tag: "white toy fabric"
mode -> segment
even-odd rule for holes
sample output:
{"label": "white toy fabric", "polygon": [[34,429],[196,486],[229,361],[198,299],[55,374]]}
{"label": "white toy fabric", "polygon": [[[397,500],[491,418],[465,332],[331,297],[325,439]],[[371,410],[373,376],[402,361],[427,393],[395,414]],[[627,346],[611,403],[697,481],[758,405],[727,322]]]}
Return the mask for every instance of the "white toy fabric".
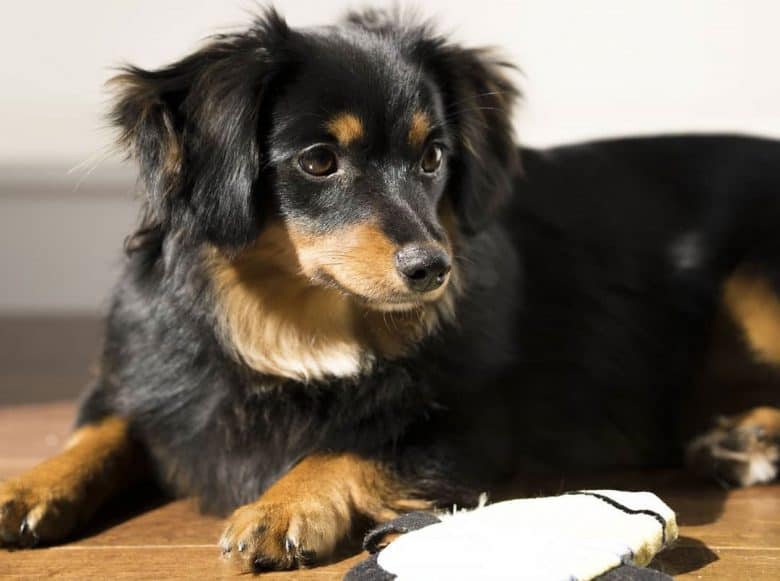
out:
{"label": "white toy fabric", "polygon": [[666,575],[650,569],[639,569],[649,563],[656,554],[675,540],[678,534],[675,513],[653,493],[599,490],[574,492],[554,497],[511,500],[449,515],[433,515],[429,513],[412,513],[369,533],[365,545],[372,552],[388,533],[405,533],[346,575],[349,581],[382,581],[394,579],[401,581],[524,579],[539,581],[585,580],[603,576],[612,579],[670,579]]}

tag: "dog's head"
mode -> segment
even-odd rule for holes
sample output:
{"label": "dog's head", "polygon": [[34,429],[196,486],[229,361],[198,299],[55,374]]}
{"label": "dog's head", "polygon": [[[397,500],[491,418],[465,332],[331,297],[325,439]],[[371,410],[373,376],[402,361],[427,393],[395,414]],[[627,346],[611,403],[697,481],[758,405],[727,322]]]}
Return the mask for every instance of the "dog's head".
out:
{"label": "dog's head", "polygon": [[264,232],[281,233],[294,250],[299,269],[312,284],[336,288],[377,310],[404,310],[442,297],[453,260],[452,237],[456,231],[467,237],[483,227],[509,193],[517,159],[510,123],[511,105],[518,92],[501,72],[504,65],[485,51],[460,48],[431,33],[427,26],[407,25],[397,18],[373,12],[352,15],[340,26],[293,30],[273,11],[268,11],[246,32],[216,37],[205,48],[163,69],[152,71],[129,67],[116,79],[120,94],[112,118],[123,131],[122,140],[138,160],[148,195],[143,233],[175,231],[196,244],[208,244],[229,252],[262,242]]}

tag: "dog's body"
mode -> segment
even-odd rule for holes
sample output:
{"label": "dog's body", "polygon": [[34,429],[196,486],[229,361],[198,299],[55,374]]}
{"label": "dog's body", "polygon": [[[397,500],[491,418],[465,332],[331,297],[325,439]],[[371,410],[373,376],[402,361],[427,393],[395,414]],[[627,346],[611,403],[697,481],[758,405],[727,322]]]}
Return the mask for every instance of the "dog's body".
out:
{"label": "dog's body", "polygon": [[[130,70],[114,116],[140,163],[150,198],[111,309],[100,375],[82,403],[76,440],[65,454],[91,468],[74,475],[67,462],[46,465],[0,490],[7,497],[0,528],[6,542],[54,541],[71,531],[94,510],[83,507],[85,490],[105,490],[95,504],[131,481],[125,474],[151,474],[176,494],[198,496],[208,509],[236,510],[222,542],[224,552],[248,569],[290,567],[328,556],[362,518],[377,522],[418,506],[474,503],[478,494],[518,471],[680,464],[686,443],[714,414],[780,402],[780,241],[780,142],[724,136],[615,140],[540,151],[512,146],[509,113],[514,90],[486,55],[445,44],[423,28],[411,29],[369,13],[338,29],[293,33],[271,13],[246,35],[228,38],[160,72]],[[765,409],[729,421],[693,445],[690,457],[704,468],[741,485],[775,478],[780,413]],[[766,387],[756,398],[726,404],[718,394],[732,385]],[[259,54],[275,79],[239,80],[242,68]],[[72,482],[58,509],[39,499],[55,479]],[[733,341],[731,375],[717,373],[723,341]],[[272,56],[282,46],[295,63],[294,75]],[[327,128],[334,145],[321,146],[313,128]],[[725,463],[717,459],[724,448],[738,454]],[[301,56],[315,49],[314,66]]]}

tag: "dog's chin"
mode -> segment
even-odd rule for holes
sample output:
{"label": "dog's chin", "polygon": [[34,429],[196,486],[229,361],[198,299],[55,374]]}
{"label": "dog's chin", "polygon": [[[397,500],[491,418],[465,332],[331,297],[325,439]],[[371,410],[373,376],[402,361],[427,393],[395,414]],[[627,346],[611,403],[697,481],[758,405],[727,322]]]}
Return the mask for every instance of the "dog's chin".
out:
{"label": "dog's chin", "polygon": [[409,312],[418,310],[424,307],[428,302],[419,301],[411,302],[383,302],[371,300],[364,300],[363,304],[368,308],[376,311],[388,313],[403,312]]}
{"label": "dog's chin", "polygon": [[417,295],[410,293],[400,293],[396,295],[382,296],[370,296],[351,289],[347,289],[341,286],[342,292],[347,295],[357,304],[365,309],[379,312],[392,313],[396,313],[417,311],[421,309],[427,304],[434,302],[431,298]]}
{"label": "dog's chin", "polygon": [[434,305],[438,301],[445,295],[445,286],[435,291],[423,294],[409,293],[399,293],[398,295],[385,297],[368,297],[364,295],[355,293],[351,293],[354,298],[366,308],[375,311],[389,313],[398,313],[418,311],[428,306]]}
{"label": "dog's chin", "polygon": [[437,302],[445,295],[449,279],[440,287],[432,291],[422,294],[409,291],[401,291],[379,295],[374,293],[363,292],[354,285],[343,282],[331,273],[319,271],[313,281],[324,286],[337,290],[368,310],[387,313],[398,313],[418,311]]}

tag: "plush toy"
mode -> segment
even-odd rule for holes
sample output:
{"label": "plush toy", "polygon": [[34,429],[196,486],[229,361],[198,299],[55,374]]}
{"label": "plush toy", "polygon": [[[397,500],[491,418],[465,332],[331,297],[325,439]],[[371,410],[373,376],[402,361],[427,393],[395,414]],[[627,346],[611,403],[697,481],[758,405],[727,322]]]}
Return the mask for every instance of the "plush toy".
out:
{"label": "plush toy", "polygon": [[373,555],[352,569],[345,578],[349,581],[407,581],[517,579],[544,581],[603,579],[667,580],[672,578],[655,570],[644,568],[656,554],[675,540],[678,533],[674,512],[653,493],[603,490],[573,492],[554,497],[512,500],[446,515],[427,513],[411,513],[375,529],[367,535],[363,546]]}

